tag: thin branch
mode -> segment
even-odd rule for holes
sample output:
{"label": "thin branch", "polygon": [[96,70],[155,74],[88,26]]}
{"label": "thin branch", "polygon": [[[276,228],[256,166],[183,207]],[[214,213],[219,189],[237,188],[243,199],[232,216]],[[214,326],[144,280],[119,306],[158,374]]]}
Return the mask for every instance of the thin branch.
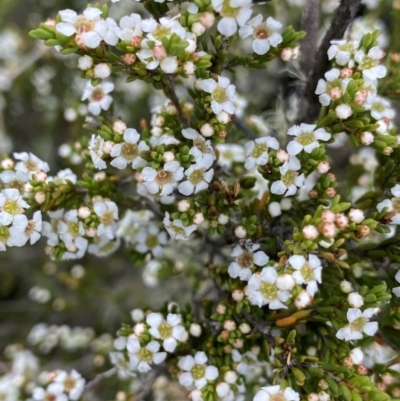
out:
{"label": "thin branch", "polygon": [[245,133],[249,138],[253,140],[257,138],[258,137],[245,122],[235,115],[232,116],[232,121],[237,128]]}
{"label": "thin branch", "polygon": [[360,7],[361,0],[342,0],[336,11],[331,21],[331,24],[323,39],[321,44],[315,56],[312,70],[309,75],[310,76],[304,96],[304,100],[306,101],[306,106],[300,116],[299,122],[312,122],[318,117],[320,106],[318,98],[315,94],[315,90],[319,79],[323,78],[325,72],[329,70],[330,64],[327,54],[329,48],[332,40],[343,38],[345,31],[354,19]]}
{"label": "thin branch", "polygon": [[99,384],[100,382],[113,376],[117,373],[117,367],[114,367],[106,371],[95,376],[95,378],[87,383],[85,386],[85,391],[90,390],[91,390]]}
{"label": "thin branch", "polygon": [[304,73],[308,76],[311,72],[312,68],[313,60],[310,56],[315,54],[317,49],[318,32],[319,22],[319,0],[308,0],[302,14],[301,26],[301,30],[307,33],[305,37],[301,41],[301,48],[302,50],[299,62]]}
{"label": "thin branch", "polygon": [[177,109],[180,119],[184,126],[188,126],[189,124],[188,120],[183,111],[178,98],[175,92],[174,82],[172,74],[166,74],[167,80],[168,80],[166,89],[164,90],[165,94],[172,102]]}

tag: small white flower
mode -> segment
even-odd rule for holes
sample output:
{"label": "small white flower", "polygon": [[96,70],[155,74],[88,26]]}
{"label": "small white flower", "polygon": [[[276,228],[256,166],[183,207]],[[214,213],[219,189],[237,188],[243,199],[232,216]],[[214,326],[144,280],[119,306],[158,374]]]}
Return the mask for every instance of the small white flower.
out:
{"label": "small white flower", "polygon": [[366,102],[364,104],[364,108],[370,111],[373,118],[377,120],[386,119],[392,120],[395,116],[395,110],[391,106],[391,102],[386,99],[378,95],[374,95],[370,93],[367,98]]}
{"label": "small white flower", "polygon": [[235,108],[233,102],[235,98],[235,86],[231,84],[229,79],[225,77],[218,76],[218,82],[213,79],[206,79],[201,81],[201,86],[204,91],[211,94],[211,106],[213,113],[218,114],[224,111],[230,114],[234,114]]}
{"label": "small white flower", "polygon": [[170,216],[168,212],[166,212],[165,217],[163,221],[165,229],[166,229],[171,236],[173,238],[179,240],[189,240],[190,235],[197,229],[197,225],[193,224],[189,226],[184,226],[181,220],[177,219],[176,219],[171,222],[170,220]]}
{"label": "small white flower", "polygon": [[215,158],[213,149],[209,140],[205,140],[197,131],[191,128],[187,128],[182,130],[182,134],[185,138],[193,141],[193,145],[188,153],[194,156],[196,164],[199,168],[207,169],[211,167],[214,162]]}
{"label": "small white flower", "polygon": [[33,400],[38,401],[45,401],[49,400],[56,401],[68,401],[68,397],[63,391],[63,385],[60,383],[51,383],[46,389],[39,387],[35,387],[32,392]]}
{"label": "small white flower", "polygon": [[287,146],[287,151],[291,157],[292,156],[296,155],[303,150],[308,153],[310,153],[319,146],[318,140],[328,141],[332,136],[322,128],[315,130],[316,125],[302,124],[299,126],[295,125],[290,128],[289,129],[287,134],[296,137],[296,139],[290,142]]}
{"label": "small white flower", "polygon": [[357,365],[361,364],[363,360],[364,356],[364,354],[360,347],[359,347],[352,349],[350,352],[350,358],[351,358],[353,363]]}
{"label": "small white flower", "polygon": [[271,46],[275,47],[283,41],[282,37],[279,32],[283,25],[278,21],[271,17],[268,17],[266,21],[263,22],[263,17],[260,13],[259,15],[251,19],[243,26],[239,30],[239,34],[241,38],[245,38],[251,35],[254,37],[254,42],[253,40],[252,47],[254,52],[259,55],[263,55],[267,53]]}
{"label": "small white flower", "polygon": [[286,309],[287,307],[284,302],[288,301],[291,296],[290,292],[286,290],[282,290],[278,289],[276,282],[278,278],[278,272],[272,267],[266,267],[259,273],[253,274],[248,283],[248,297],[251,304],[261,307],[268,304],[269,308],[273,310],[280,309]]}
{"label": "small white flower", "polygon": [[218,152],[219,156],[217,162],[220,166],[225,167],[229,169],[231,168],[233,162],[241,163],[245,161],[245,155],[243,146],[235,144],[224,143],[226,144],[218,144],[214,146]]}
{"label": "small white flower", "polygon": [[151,363],[158,364],[163,362],[167,356],[167,352],[159,352],[160,344],[156,341],[152,341],[148,343],[145,347],[141,347],[139,340],[136,336],[132,335],[128,337],[128,339],[126,347],[128,352],[129,360],[129,364],[131,369],[136,370],[142,373],[147,372],[151,370]]}
{"label": "small white flower", "polygon": [[142,32],[141,25],[142,19],[140,15],[135,13],[133,13],[128,16],[123,16],[119,23],[119,27],[117,27],[115,31],[117,35],[121,40],[130,41],[132,38],[137,36],[140,37],[142,36]]}
{"label": "small white flower", "polygon": [[237,32],[237,26],[241,27],[250,19],[252,12],[251,7],[252,3],[251,0],[212,0],[212,5],[215,11],[217,11],[222,17],[218,23],[217,28],[220,33],[225,36],[229,37],[233,35]]}
{"label": "small white flower", "polygon": [[4,225],[0,222],[0,251],[6,251],[6,245],[10,247],[13,246],[20,247],[26,245],[27,239],[24,233],[28,223],[28,220],[26,216],[22,214],[19,214],[14,217],[10,227],[9,223]]}
{"label": "small white flower", "polygon": [[335,100],[341,97],[345,90],[349,80],[339,80],[340,74],[340,69],[334,68],[325,73],[325,77],[326,81],[322,79],[319,80],[315,92],[319,96],[319,100],[322,106],[328,106],[332,99]]}
{"label": "small white flower", "polygon": [[57,372],[57,376],[55,377],[54,382],[63,385],[63,391],[68,394],[70,400],[74,400],[74,401],[79,399],[84,389],[85,381],[82,377],[76,370],[72,370],[69,374],[65,371],[61,371]]}
{"label": "small white flower", "polygon": [[[359,44],[358,42],[354,41],[347,42],[346,40],[333,40],[329,49],[328,50],[328,56],[329,60],[335,59],[336,63],[340,65],[340,66],[344,66],[348,65],[358,48]],[[351,67],[353,66],[349,65],[351,69]]]}
{"label": "small white flower", "polygon": [[157,286],[159,282],[159,278],[158,275],[159,271],[162,267],[160,262],[157,260],[153,259],[148,262],[145,266],[145,267],[143,271],[142,278],[145,285],[152,288]]}
{"label": "small white flower", "polygon": [[366,83],[370,83],[375,84],[376,80],[385,77],[387,70],[383,65],[379,65],[379,62],[382,57],[382,51],[377,45],[369,50],[368,54],[365,54],[364,50],[359,50],[354,54],[354,59],[358,64],[358,69],[362,71],[363,77],[366,81]]}
{"label": "small white flower", "polygon": [[378,329],[378,322],[369,322],[369,320],[375,313],[375,308],[368,308],[363,312],[357,308],[349,308],[347,314],[347,318],[350,323],[343,328],[339,329],[335,336],[339,339],[347,341],[358,340],[362,339],[364,333],[370,336],[374,335]]}
{"label": "small white flower", "polygon": [[0,193],[0,225],[8,225],[12,222],[15,217],[24,213],[25,209],[29,208],[29,203],[25,202],[20,194],[19,190],[14,188],[9,188],[7,189],[3,189]]}
{"label": "small white flower", "polygon": [[135,248],[138,252],[143,253],[151,252],[154,257],[159,257],[163,256],[164,252],[164,247],[168,241],[167,235],[165,231],[160,231],[159,227],[155,224],[151,224],[143,227],[138,233],[135,238],[136,242]]}
{"label": "small white flower", "polygon": [[15,168],[17,172],[19,171],[24,173],[28,173],[32,176],[35,173],[41,171],[48,172],[50,169],[48,164],[40,159],[32,153],[23,152],[21,153],[14,153],[13,155],[15,159],[19,160],[21,161],[16,164]]}
{"label": "small white flower", "polygon": [[95,168],[100,169],[105,169],[107,166],[106,162],[101,157],[105,154],[103,150],[104,143],[104,139],[99,135],[94,135],[93,133],[90,143],[88,147],[91,158]]}
{"label": "small white flower", "polygon": [[108,110],[113,100],[109,93],[114,90],[114,84],[111,82],[103,82],[97,86],[93,86],[89,81],[87,84],[82,96],[81,100],[89,100],[88,108],[89,112],[95,115],[99,115],[102,110]]}
{"label": "small white flower", "polygon": [[153,168],[149,167],[145,167],[142,172],[142,176],[144,181],[143,184],[151,194],[155,194],[159,192],[161,196],[166,196],[172,193],[177,182],[183,178],[183,169],[177,161],[165,163],[163,169],[158,171]]}
{"label": "small white flower", "polygon": [[200,167],[195,164],[191,166],[185,171],[185,175],[186,175],[188,179],[180,183],[178,187],[179,192],[186,196],[188,196],[194,193],[197,193],[208,188],[214,174],[214,170],[210,168],[207,172],[206,170]]}
{"label": "small white flower", "polygon": [[292,275],[296,282],[296,283],[300,285],[307,284],[306,288],[308,293],[313,297],[318,289],[317,283],[321,283],[321,276],[322,268],[320,259],[316,256],[312,254],[308,255],[308,260],[306,260],[304,256],[300,255],[295,255],[291,256],[288,260],[289,263],[295,270]]}
{"label": "small white flower", "polygon": [[140,152],[149,150],[149,148],[143,140],[139,142],[140,136],[138,132],[135,129],[129,128],[124,131],[124,143],[115,144],[111,151],[110,156],[115,158],[110,164],[115,167],[119,169],[125,169],[129,163],[133,169],[135,169],[146,166],[147,162],[140,156]]}
{"label": "small white flower", "polygon": [[303,187],[305,178],[303,174],[299,175],[297,169],[298,171],[301,167],[300,161],[294,156],[291,156],[287,162],[286,162],[280,167],[281,179],[272,183],[271,188],[271,193],[279,195],[290,196],[295,195],[298,189]]}
{"label": "small white flower", "polygon": [[269,155],[269,148],[275,149],[279,149],[279,144],[275,137],[267,136],[266,137],[262,137],[246,143],[244,149],[246,158],[245,167],[246,169],[250,169],[257,165],[264,165],[268,163]]}
{"label": "small white flower", "polygon": [[151,335],[157,339],[163,339],[163,347],[166,351],[170,352],[174,352],[179,342],[183,342],[187,335],[185,328],[181,325],[182,321],[181,316],[177,314],[168,313],[166,321],[160,313],[151,313],[147,316],[146,321],[150,327],[149,331]]}
{"label": "small white flower", "polygon": [[93,242],[88,246],[88,252],[98,257],[104,257],[108,256],[116,251],[120,246],[120,240],[119,238],[115,240],[111,240],[106,236],[105,235],[94,238]]}
{"label": "small white flower", "polygon": [[253,399],[253,401],[293,401],[300,401],[300,395],[296,392],[290,387],[286,387],[283,391],[278,384],[274,386],[262,387],[257,393]]}
{"label": "small white flower", "polygon": [[[269,257],[262,251],[258,251],[254,253],[243,249],[240,245],[236,245],[232,252],[231,256],[235,258],[235,261],[231,263],[228,268],[228,274],[233,278],[240,278],[240,280],[247,281],[249,280],[252,274],[252,270],[255,265],[260,267],[265,265],[269,262]],[[258,246],[254,246],[252,250],[258,249]]]}
{"label": "small white flower", "polygon": [[206,364],[208,359],[204,352],[198,351],[194,356],[188,355],[179,359],[178,366],[180,369],[184,371],[179,377],[179,383],[187,388],[193,384],[200,390],[207,385],[207,381],[212,381],[217,379],[219,375],[218,369],[214,366]]}
{"label": "small white flower", "polygon": [[114,239],[115,235],[114,236],[115,226],[115,221],[118,220],[118,207],[114,202],[110,201],[99,201],[94,203],[93,208],[94,211],[98,217],[100,222],[99,226],[97,228],[97,232],[98,236],[104,236],[110,240]]}

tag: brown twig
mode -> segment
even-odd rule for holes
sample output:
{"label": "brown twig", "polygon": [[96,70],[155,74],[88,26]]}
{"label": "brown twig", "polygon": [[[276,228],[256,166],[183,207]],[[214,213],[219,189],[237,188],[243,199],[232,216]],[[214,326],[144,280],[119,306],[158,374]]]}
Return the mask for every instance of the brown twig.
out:
{"label": "brown twig", "polygon": [[189,124],[188,120],[183,111],[178,98],[175,92],[173,76],[172,74],[166,74],[167,80],[167,85],[164,91],[165,95],[170,99],[176,108],[178,112],[178,114],[183,125],[187,127]]}
{"label": "brown twig", "polygon": [[115,367],[112,368],[106,371],[95,376],[95,378],[87,383],[85,386],[85,391],[90,390],[91,390],[99,384],[100,382],[113,376],[117,373],[117,368]]}
{"label": "brown twig", "polygon": [[304,97],[306,107],[299,112],[299,122],[312,122],[318,117],[320,106],[318,98],[315,94],[315,90],[319,79],[323,78],[324,73],[330,68],[330,62],[327,55],[327,52],[331,44],[331,41],[335,39],[341,39],[350,23],[353,21],[360,7],[361,0],[342,0],[336,11],[331,21],[331,24],[323,39],[321,44],[315,56],[313,66],[309,74],[309,78],[305,92]]}

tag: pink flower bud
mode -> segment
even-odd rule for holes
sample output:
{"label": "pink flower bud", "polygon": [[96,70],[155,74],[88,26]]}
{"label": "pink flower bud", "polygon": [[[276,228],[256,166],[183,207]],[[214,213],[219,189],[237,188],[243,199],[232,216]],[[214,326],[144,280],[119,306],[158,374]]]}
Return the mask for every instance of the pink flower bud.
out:
{"label": "pink flower bud", "polygon": [[43,171],[39,171],[34,174],[34,180],[41,183],[45,182],[47,178],[47,174]]}
{"label": "pink flower bud", "polygon": [[223,325],[224,329],[228,330],[226,331],[231,331],[236,330],[236,323],[232,320],[229,320],[225,321]]}
{"label": "pink flower bud", "polygon": [[136,60],[136,55],[134,54],[128,53],[124,55],[123,58],[124,63],[128,65],[132,65]]}
{"label": "pink flower bud", "polygon": [[110,154],[115,145],[113,141],[107,140],[109,141],[104,142],[103,147],[103,149],[104,153],[109,154]]}
{"label": "pink flower bud", "polygon": [[321,217],[323,222],[328,223],[333,223],[335,221],[335,217],[336,217],[335,213],[330,210],[324,210],[322,213]]}
{"label": "pink flower bud", "polygon": [[337,87],[335,87],[330,90],[330,97],[334,100],[339,99],[342,95],[343,92],[341,88]]}
{"label": "pink flower bud", "polygon": [[321,161],[317,166],[317,171],[321,174],[325,174],[330,170],[330,166],[328,162],[325,161]]}
{"label": "pink flower bud", "polygon": [[334,188],[330,187],[326,189],[326,195],[330,198],[332,198],[336,196],[336,190]]}
{"label": "pink flower bud", "polygon": [[215,21],[215,16],[213,13],[209,12],[205,12],[201,15],[200,19],[200,23],[206,28],[209,29],[214,25]]}
{"label": "pink flower bud", "polygon": [[346,366],[353,366],[353,362],[351,358],[350,357],[346,357],[343,361],[343,364]]}
{"label": "pink flower bud", "polygon": [[206,27],[202,24],[200,22],[196,22],[192,25],[191,29],[192,33],[193,33],[197,36],[201,36],[206,30]]}
{"label": "pink flower bud", "polygon": [[366,146],[370,145],[374,140],[374,136],[371,132],[367,131],[366,131],[361,134],[361,143]]}
{"label": "pink flower bud", "polygon": [[278,160],[282,163],[284,163],[288,161],[289,160],[289,156],[287,152],[285,150],[281,149],[280,149],[276,152],[276,156]]}
{"label": "pink flower bud", "polygon": [[349,223],[349,219],[343,214],[337,214],[335,218],[336,225],[341,228],[345,228],[348,227]]}
{"label": "pink flower bud", "polygon": [[123,121],[119,119],[117,119],[113,124],[113,131],[118,134],[122,135],[126,131],[127,127],[126,123]]}
{"label": "pink flower bud", "polygon": [[239,349],[243,348],[244,342],[244,340],[240,338],[239,338],[234,341],[233,346],[235,349]]}
{"label": "pink flower bud", "polygon": [[216,308],[217,313],[221,314],[225,314],[226,312],[226,306],[223,304],[219,303]]}
{"label": "pink flower bud", "polygon": [[281,52],[280,57],[283,61],[289,61],[293,59],[293,50],[291,48],[287,47],[288,48],[284,48]]}
{"label": "pink flower bud", "polygon": [[164,46],[160,45],[156,45],[152,50],[154,58],[158,60],[162,60],[166,58],[167,56],[167,52]]}
{"label": "pink flower bud", "polygon": [[196,69],[196,67],[192,61],[186,61],[183,65],[182,67],[185,74],[189,75],[193,75]]}
{"label": "pink flower bud", "polygon": [[363,105],[367,99],[368,95],[368,91],[364,89],[358,91],[354,99],[355,103],[358,105]]}
{"label": "pink flower bud", "polygon": [[196,213],[193,217],[193,223],[197,225],[199,225],[203,223],[204,221],[204,215],[201,213]]}
{"label": "pink flower bud", "polygon": [[358,227],[358,231],[361,236],[364,237],[370,234],[371,230],[367,225],[362,225]]}
{"label": "pink flower bud", "polygon": [[100,182],[105,180],[106,176],[105,172],[99,172],[95,174],[94,174],[93,178],[95,179],[93,180]]}
{"label": "pink flower bud", "polygon": [[134,36],[133,38],[132,36],[131,42],[132,46],[139,47],[140,47],[142,41],[142,37],[138,36]]}
{"label": "pink flower bud", "polygon": [[35,201],[39,204],[41,204],[45,202],[46,198],[46,197],[45,193],[41,192],[37,192],[35,195]]}
{"label": "pink flower bud", "polygon": [[348,78],[352,76],[353,74],[353,70],[350,68],[344,68],[342,69],[340,74],[341,78]]}
{"label": "pink flower bud", "polygon": [[97,232],[96,228],[93,227],[89,227],[85,229],[86,236],[87,236],[91,238],[92,238],[96,237],[97,233]]}
{"label": "pink flower bud", "polygon": [[328,238],[334,238],[336,235],[336,228],[335,224],[331,223],[324,223],[320,225],[320,231],[322,235]]}
{"label": "pink flower bud", "polygon": [[302,233],[305,238],[305,239],[312,240],[318,238],[319,234],[318,230],[317,229],[314,225],[307,225],[303,228]]}
{"label": "pink flower bud", "polygon": [[235,290],[234,290],[232,294],[232,298],[237,302],[239,302],[243,300],[244,296],[244,294],[242,290],[237,290],[239,289]]}
{"label": "pink flower bud", "polygon": [[3,160],[2,159],[1,166],[4,169],[12,169],[14,166],[14,162],[11,158],[7,158]]}

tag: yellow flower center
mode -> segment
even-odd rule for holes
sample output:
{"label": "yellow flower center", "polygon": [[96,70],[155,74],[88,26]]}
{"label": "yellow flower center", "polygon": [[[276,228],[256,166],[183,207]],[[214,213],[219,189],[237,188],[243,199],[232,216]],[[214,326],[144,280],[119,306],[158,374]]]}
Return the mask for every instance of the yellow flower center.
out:
{"label": "yellow flower center", "polygon": [[0,226],[0,242],[5,243],[9,237],[10,236],[8,228],[5,226]]}
{"label": "yellow flower center", "polygon": [[400,198],[393,198],[392,201],[393,209],[396,213],[400,213]]}
{"label": "yellow flower center", "polygon": [[243,268],[249,268],[253,266],[253,255],[252,253],[244,252],[238,259],[238,264]]}
{"label": "yellow flower center", "polygon": [[365,324],[366,320],[365,318],[361,316],[349,324],[350,329],[353,331],[361,331],[363,328]]}
{"label": "yellow flower center", "polygon": [[312,132],[310,133],[304,133],[300,134],[297,138],[297,140],[301,145],[306,146],[314,142],[315,142],[315,137],[313,133]]}
{"label": "yellow flower center", "polygon": [[9,199],[7,199],[3,207],[3,210],[8,213],[14,216],[21,213],[23,210],[18,204],[17,201]]}
{"label": "yellow flower center", "polygon": [[172,328],[167,322],[163,322],[159,327],[158,329],[161,337],[162,339],[166,339],[172,337]]}
{"label": "yellow flower center", "polygon": [[196,185],[202,181],[203,181],[204,177],[204,173],[200,170],[196,170],[191,173],[189,177],[188,176],[190,182],[194,185]]}
{"label": "yellow flower center", "polygon": [[157,246],[158,244],[158,236],[156,235],[151,235],[147,237],[145,243],[147,247],[151,249]]}
{"label": "yellow flower center", "polygon": [[205,367],[202,365],[195,365],[191,371],[192,375],[195,380],[198,380],[204,377],[205,375]]}
{"label": "yellow flower center", "polygon": [[172,173],[164,170],[162,170],[158,172],[156,176],[156,182],[160,185],[171,182],[173,178]]}
{"label": "yellow flower center", "polygon": [[282,181],[286,187],[288,187],[294,183],[296,176],[296,172],[292,170],[288,170],[281,178]]}
{"label": "yellow flower center", "polygon": [[114,223],[114,219],[113,212],[109,210],[107,210],[100,218],[101,223],[102,223],[106,226],[112,225]]}
{"label": "yellow flower center", "polygon": [[134,144],[124,143],[121,148],[121,156],[129,162],[132,162],[134,158],[138,155],[138,150],[137,145]]}
{"label": "yellow flower center", "polygon": [[269,300],[273,300],[277,298],[277,289],[275,285],[264,282],[261,283],[260,291],[264,298],[268,299]]}
{"label": "yellow flower center", "polygon": [[375,60],[371,59],[371,58],[366,56],[359,65],[359,67],[358,68],[362,70],[366,69],[370,69],[374,67],[376,64]]}
{"label": "yellow flower center", "polygon": [[305,263],[303,267],[300,270],[301,273],[303,277],[306,282],[312,281],[314,279],[314,275],[313,270],[309,264],[307,263]]}
{"label": "yellow flower center", "polygon": [[227,98],[226,93],[224,89],[218,86],[219,87],[216,87],[212,94],[212,99],[219,103],[223,103]]}
{"label": "yellow flower center", "polygon": [[151,351],[146,348],[141,348],[136,354],[138,358],[142,361],[150,363],[151,361],[152,363],[153,354]]}
{"label": "yellow flower center", "polygon": [[257,158],[261,156],[263,154],[268,151],[268,148],[266,144],[256,144],[253,153],[253,157]]}

